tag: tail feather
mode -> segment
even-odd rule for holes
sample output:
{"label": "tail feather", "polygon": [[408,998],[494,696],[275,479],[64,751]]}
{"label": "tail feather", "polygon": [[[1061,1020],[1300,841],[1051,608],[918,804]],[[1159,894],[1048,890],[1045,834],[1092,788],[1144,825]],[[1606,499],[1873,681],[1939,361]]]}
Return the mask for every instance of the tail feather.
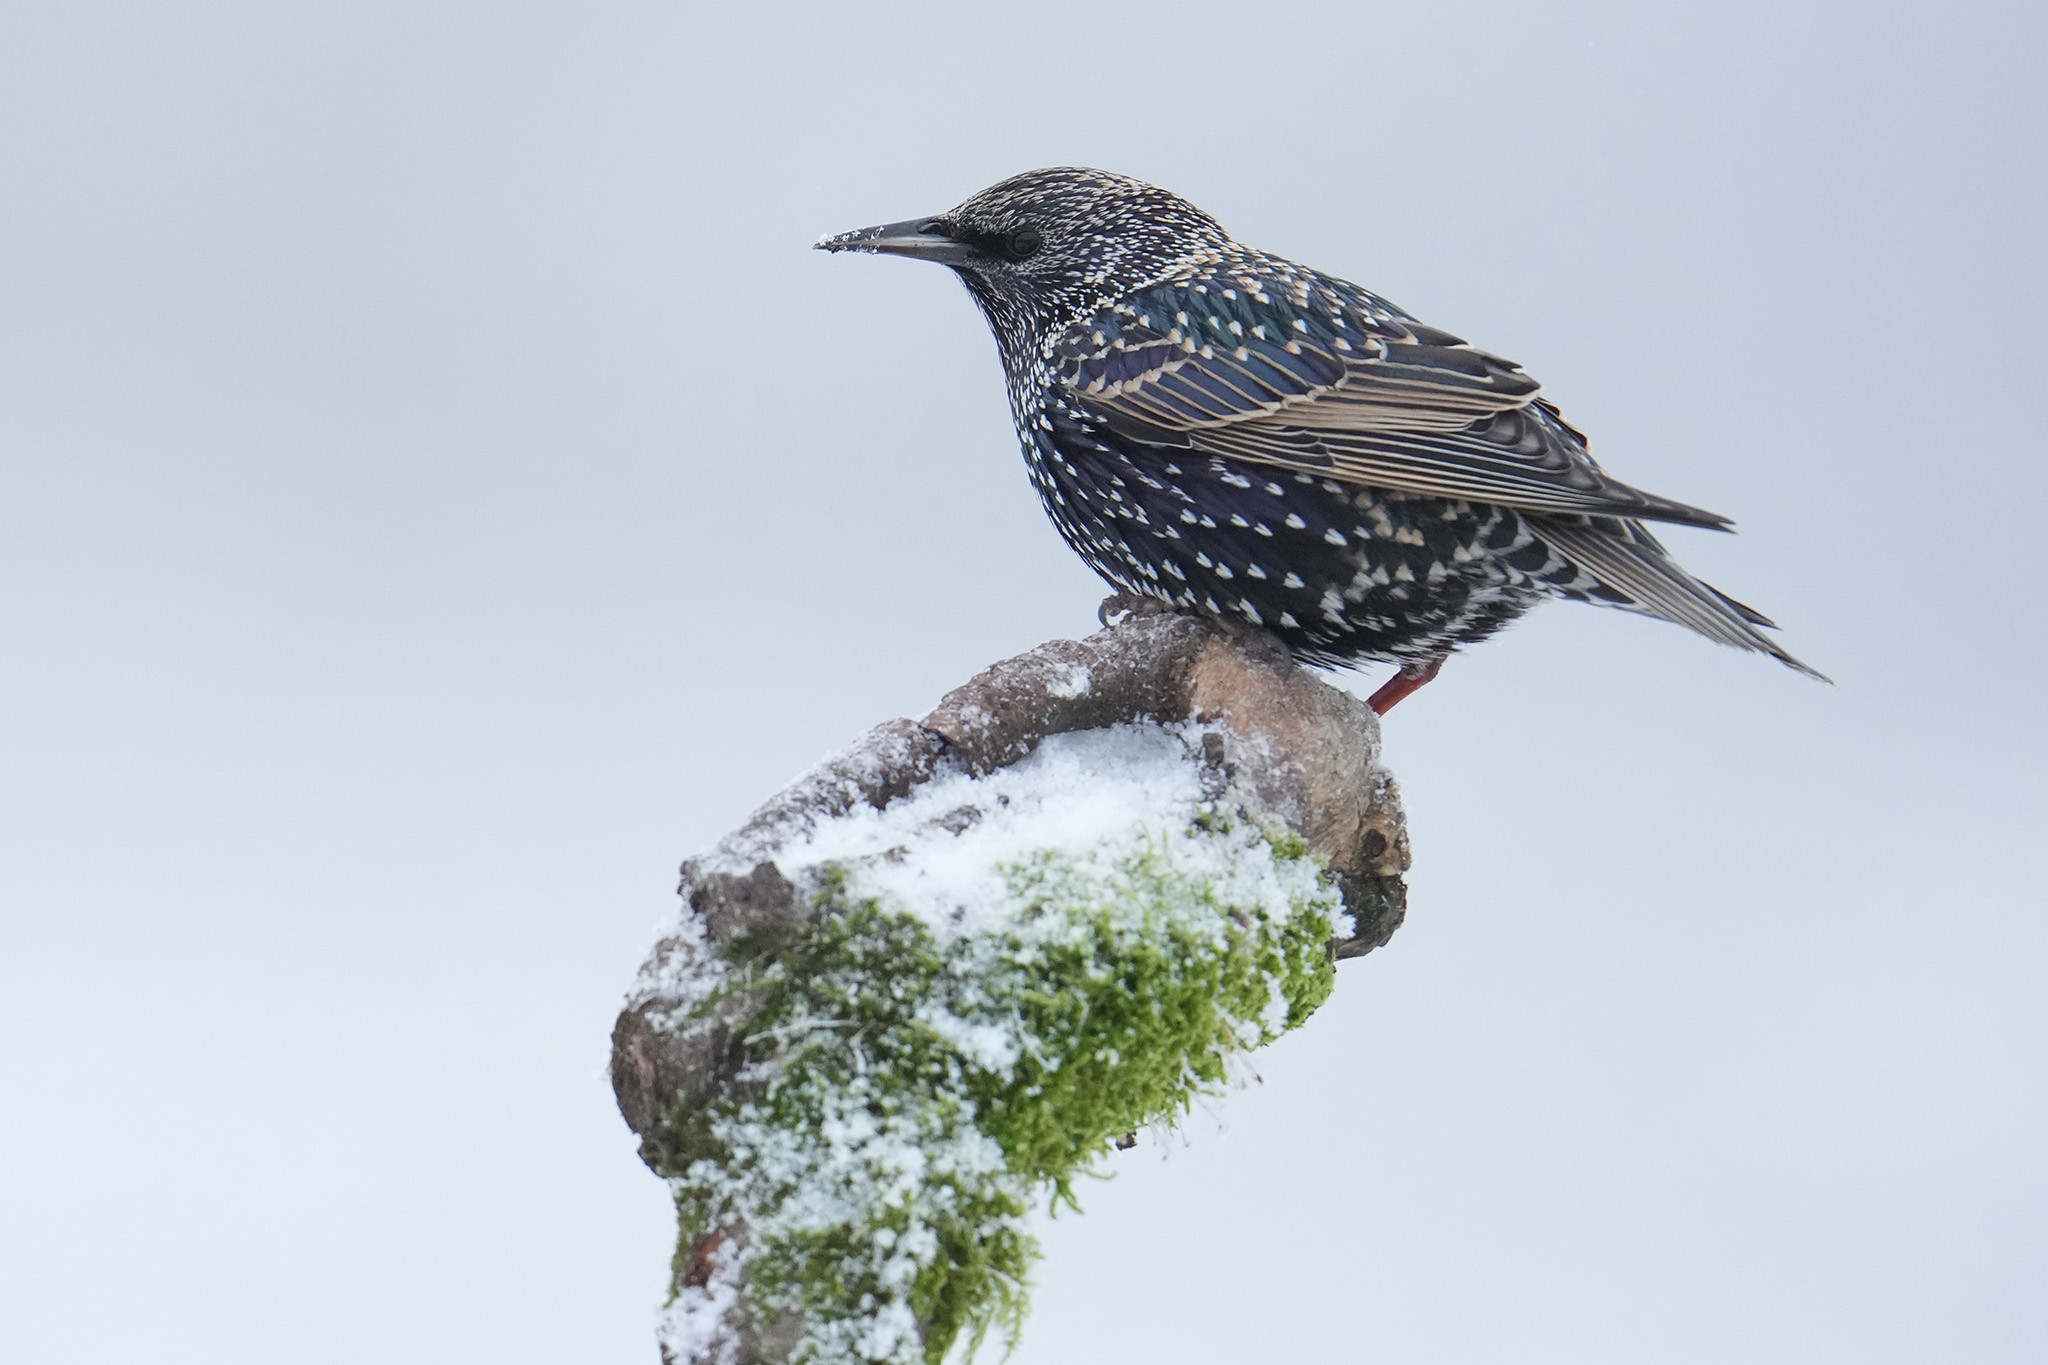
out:
{"label": "tail feather", "polygon": [[1770,629],[1778,629],[1775,621],[1747,605],[1731,597],[1710,585],[1702,583],[1701,586],[1705,587],[1725,604],[1738,613],[1750,624]]}
{"label": "tail feather", "polygon": [[1688,574],[1673,561],[1654,538],[1633,523],[1602,518],[1597,522],[1585,518],[1531,517],[1545,541],[1608,588],[1626,596],[1636,609],[1686,627],[1716,642],[1769,655],[1798,672],[1821,681],[1831,681],[1784,650],[1759,628],[1775,628],[1769,619]]}

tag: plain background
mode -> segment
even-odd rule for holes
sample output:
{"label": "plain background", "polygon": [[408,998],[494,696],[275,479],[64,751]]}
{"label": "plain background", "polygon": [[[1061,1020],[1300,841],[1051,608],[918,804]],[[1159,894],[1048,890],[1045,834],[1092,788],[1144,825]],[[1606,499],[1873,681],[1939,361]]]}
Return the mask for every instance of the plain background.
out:
{"label": "plain background", "polygon": [[989,339],[943,270],[808,252],[819,233],[938,210],[1016,169],[1077,161],[1181,190],[1248,240],[1350,277],[1532,369],[1622,478],[1738,517],[1742,534],[1672,533],[1685,563],[1773,615],[1836,688],[1623,614],[1556,605],[1455,663],[1387,727],[1417,846],[1410,921],[1385,952],[1346,966],[1333,1004],[1180,1137],[1121,1156],[1080,1217],[1055,1220],[1020,1365],[1281,1359],[1410,1362],[2036,1362],[2048,1357],[2048,945],[2043,770],[2044,25],[2024,4],[738,6],[14,1],[0,24],[0,1352],[8,1362],[649,1362],[672,1220],[612,1106],[603,1070],[615,1004],[672,905],[673,867],[825,751],[1023,647],[1089,629],[1101,588],[1054,537],[1024,480]]}

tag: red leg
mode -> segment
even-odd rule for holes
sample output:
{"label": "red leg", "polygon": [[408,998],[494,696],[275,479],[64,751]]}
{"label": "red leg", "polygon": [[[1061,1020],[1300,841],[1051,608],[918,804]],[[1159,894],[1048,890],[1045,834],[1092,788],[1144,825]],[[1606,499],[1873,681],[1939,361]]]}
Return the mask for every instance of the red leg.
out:
{"label": "red leg", "polygon": [[1444,660],[1439,658],[1419,667],[1405,667],[1374,692],[1366,702],[1376,715],[1383,715],[1404,699],[1434,679],[1442,668]]}

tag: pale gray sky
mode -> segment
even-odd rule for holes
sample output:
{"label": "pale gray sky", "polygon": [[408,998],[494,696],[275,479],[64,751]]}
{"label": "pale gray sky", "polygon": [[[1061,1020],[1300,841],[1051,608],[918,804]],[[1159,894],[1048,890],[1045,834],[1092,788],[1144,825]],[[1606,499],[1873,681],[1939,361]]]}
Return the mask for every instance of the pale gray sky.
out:
{"label": "pale gray sky", "polygon": [[602,1068],[616,1001],[672,901],[673,867],[821,753],[1004,655],[1089,626],[1101,589],[1043,522],[1014,449],[991,342],[942,270],[808,252],[818,233],[936,210],[1019,168],[1076,161],[1140,175],[1184,192],[1248,240],[1354,279],[1530,368],[1623,479],[1737,517],[1742,535],[1671,534],[1689,567],[1770,613],[1836,688],[1619,613],[1553,606],[1455,663],[1388,725],[1418,853],[1411,920],[1386,951],[1345,967],[1336,1000],[1165,1159],[1142,1145],[1052,1229],[1022,1365],[1278,1359],[1663,1365],[2038,1361],[2048,1356],[2048,946],[2042,541],[2043,22],[2022,4],[823,6],[16,3],[0,23],[0,1276],[0,1357],[12,1362],[648,1362],[672,1219],[612,1107]]}

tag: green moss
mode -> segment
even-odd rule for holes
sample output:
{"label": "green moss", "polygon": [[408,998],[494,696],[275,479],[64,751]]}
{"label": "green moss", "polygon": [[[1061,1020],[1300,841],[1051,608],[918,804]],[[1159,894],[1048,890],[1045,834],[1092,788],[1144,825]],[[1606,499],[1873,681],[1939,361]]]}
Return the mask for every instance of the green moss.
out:
{"label": "green moss", "polygon": [[1011,902],[995,931],[957,934],[850,891],[847,878],[829,878],[819,895],[821,926],[806,942],[733,968],[735,980],[766,1000],[746,1034],[757,1094],[686,1126],[673,1172],[685,1243],[722,1221],[747,1224],[746,1290],[765,1309],[800,1309],[808,1328],[798,1361],[941,1360],[963,1334],[977,1347],[991,1330],[1016,1338],[1037,1247],[1024,1228],[1029,1211],[1046,1198],[1075,1207],[1075,1182],[1127,1132],[1183,1115],[1197,1097],[1225,1086],[1232,1056],[1299,1024],[1328,996],[1335,976],[1328,945],[1336,899],[1297,841],[1270,841],[1212,814],[1183,832],[1147,838],[1107,859],[1046,852],[1004,869]]}

